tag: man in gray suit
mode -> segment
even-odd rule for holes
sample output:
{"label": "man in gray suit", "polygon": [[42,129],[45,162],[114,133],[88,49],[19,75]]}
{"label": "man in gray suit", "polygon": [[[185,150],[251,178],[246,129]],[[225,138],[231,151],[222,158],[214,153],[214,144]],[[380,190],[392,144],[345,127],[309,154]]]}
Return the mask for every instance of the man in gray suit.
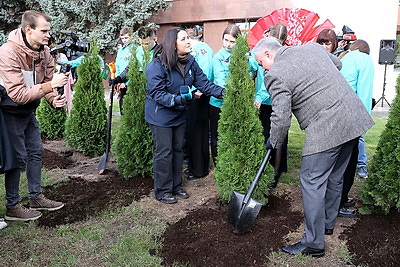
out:
{"label": "man in gray suit", "polygon": [[273,111],[271,117],[271,126],[270,139],[267,146],[274,147],[283,144],[285,135],[290,127],[292,112],[297,119],[301,129],[305,131],[306,138],[302,152],[302,164],[300,172],[300,177],[304,211],[304,224],[305,232],[300,242],[281,248],[285,253],[310,255],[314,257],[322,257],[325,253],[324,234],[332,234],[338,212],[343,182],[343,173],[348,163],[352,149],[357,143],[358,137],[365,133],[374,123],[364,106],[339,71],[341,67],[341,63],[339,59],[326,51],[322,46],[316,43],[311,43],[294,47],[283,47],[272,38],[264,38],[255,46],[254,51],[257,61],[268,73],[265,77],[265,85],[271,96]]}

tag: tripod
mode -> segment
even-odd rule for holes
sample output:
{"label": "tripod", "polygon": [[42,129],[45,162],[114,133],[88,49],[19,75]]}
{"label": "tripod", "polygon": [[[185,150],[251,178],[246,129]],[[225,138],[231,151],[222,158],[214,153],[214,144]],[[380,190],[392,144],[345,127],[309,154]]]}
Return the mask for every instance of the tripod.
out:
{"label": "tripod", "polygon": [[383,107],[384,100],[389,106],[390,108],[391,106],[385,97],[385,93],[386,79],[386,75],[387,65],[389,64],[384,64],[385,66],[384,75],[384,79],[383,88],[382,95],[376,103],[376,105],[381,101],[382,101],[381,103],[381,107]]}

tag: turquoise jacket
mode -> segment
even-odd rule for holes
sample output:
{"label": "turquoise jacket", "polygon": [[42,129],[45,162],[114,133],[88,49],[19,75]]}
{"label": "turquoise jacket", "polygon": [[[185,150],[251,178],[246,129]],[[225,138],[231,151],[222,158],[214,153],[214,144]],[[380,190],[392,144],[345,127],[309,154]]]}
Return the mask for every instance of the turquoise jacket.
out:
{"label": "turquoise jacket", "polygon": [[[231,53],[227,51],[223,46],[215,55],[213,59],[214,82],[214,83],[220,86],[225,88],[226,83],[226,79],[229,73],[229,64],[231,56]],[[210,105],[220,108],[222,106],[223,100],[214,97],[210,97]]]}
{"label": "turquoise jacket", "polygon": [[214,81],[213,68],[213,59],[214,55],[213,51],[209,45],[203,42],[198,42],[191,50],[191,54],[195,59],[204,73],[210,81]]}
{"label": "turquoise jacket", "polygon": [[368,54],[360,52],[359,50],[354,50],[345,55],[341,60],[342,62],[342,68],[340,71],[348,82],[357,95],[361,100],[369,113],[371,114],[372,106],[372,94],[373,88],[374,70],[374,66],[372,58]]}
{"label": "turquoise jacket", "polygon": [[132,50],[136,47],[132,44],[128,44],[130,45],[124,46],[118,50],[116,58],[116,76],[117,76],[123,72],[128,65],[132,55]]}
{"label": "turquoise jacket", "polygon": [[[72,68],[77,68],[82,62],[84,58],[84,56],[81,56],[77,58],[78,59],[67,61],[69,60],[57,60],[58,63],[67,64],[71,65]],[[103,58],[99,55],[97,55],[100,61],[102,71],[104,68],[104,62]]]}
{"label": "turquoise jacket", "polygon": [[266,88],[264,83],[265,71],[262,66],[259,66],[257,61],[256,60],[254,55],[252,51],[249,60],[250,71],[257,71],[257,81],[256,88],[255,101],[259,102],[260,104],[267,105],[272,105],[271,99],[269,94]]}

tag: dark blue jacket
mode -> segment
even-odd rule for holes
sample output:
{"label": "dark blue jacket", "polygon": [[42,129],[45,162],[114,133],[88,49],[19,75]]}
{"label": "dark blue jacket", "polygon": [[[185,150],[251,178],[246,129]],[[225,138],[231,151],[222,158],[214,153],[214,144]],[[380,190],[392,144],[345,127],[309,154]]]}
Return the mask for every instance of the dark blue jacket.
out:
{"label": "dark blue jacket", "polygon": [[221,99],[225,88],[220,87],[209,81],[195,60],[193,56],[190,56],[188,61],[185,66],[184,76],[183,76],[177,66],[170,71],[163,64],[158,58],[155,58],[146,66],[147,89],[145,109],[145,118],[148,123],[161,127],[173,127],[178,126],[186,122],[186,105],[182,101],[180,94],[180,87],[186,85],[190,87],[194,86],[207,96],[211,95]]}

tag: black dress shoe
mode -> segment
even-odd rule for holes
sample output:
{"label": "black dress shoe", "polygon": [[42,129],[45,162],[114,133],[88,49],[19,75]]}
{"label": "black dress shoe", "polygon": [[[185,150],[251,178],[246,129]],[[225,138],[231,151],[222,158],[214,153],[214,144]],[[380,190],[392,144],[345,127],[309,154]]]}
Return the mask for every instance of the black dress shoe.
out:
{"label": "black dress shoe", "polygon": [[343,207],[347,208],[350,207],[354,207],[355,205],[356,204],[354,199],[352,198],[348,198],[346,202],[343,203]]}
{"label": "black dress shoe", "polygon": [[189,197],[188,193],[183,190],[185,189],[181,189],[177,191],[174,193],[175,196],[180,198],[185,199],[189,198]]}
{"label": "black dress shoe", "polygon": [[357,215],[355,210],[353,210],[342,207],[343,208],[340,208],[338,213],[338,217],[349,218],[357,218]]}
{"label": "black dress shoe", "polygon": [[308,255],[314,257],[320,257],[324,256],[325,252],[325,250],[323,249],[319,249],[311,248],[306,246],[300,242],[297,243],[292,245],[282,247],[282,251],[286,252],[286,253],[294,255],[299,254]]}
{"label": "black dress shoe", "polygon": [[157,199],[161,202],[167,204],[172,204],[177,203],[177,201],[175,197],[170,193],[165,193],[161,199]]}
{"label": "black dress shoe", "polygon": [[325,235],[332,235],[333,233],[333,229],[325,228]]}

